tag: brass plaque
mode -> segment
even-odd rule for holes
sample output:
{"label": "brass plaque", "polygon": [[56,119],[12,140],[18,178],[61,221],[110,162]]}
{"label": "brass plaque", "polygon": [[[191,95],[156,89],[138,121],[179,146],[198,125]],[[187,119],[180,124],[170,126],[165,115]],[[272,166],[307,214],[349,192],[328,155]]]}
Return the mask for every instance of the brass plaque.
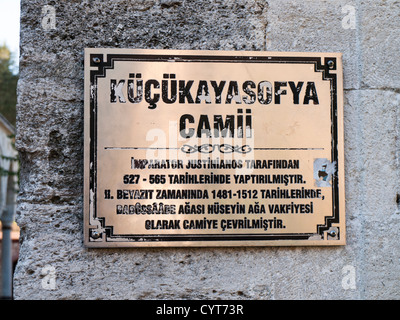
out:
{"label": "brass plaque", "polygon": [[84,244],[89,247],[212,246],[244,246],[345,245],[345,220],[343,130],[343,93],[342,54],[336,53],[248,52],[106,49],[85,49]]}

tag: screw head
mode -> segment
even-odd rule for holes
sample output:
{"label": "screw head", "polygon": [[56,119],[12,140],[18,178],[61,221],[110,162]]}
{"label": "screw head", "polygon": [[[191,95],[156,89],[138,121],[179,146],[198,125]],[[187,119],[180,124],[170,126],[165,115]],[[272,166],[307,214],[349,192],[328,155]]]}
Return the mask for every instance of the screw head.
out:
{"label": "screw head", "polygon": [[329,60],[327,63],[329,68],[332,69],[333,68],[335,64],[333,60]]}
{"label": "screw head", "polygon": [[97,64],[101,62],[101,61],[99,57],[93,57],[92,60],[95,64]]}
{"label": "screw head", "polygon": [[97,230],[92,230],[91,232],[91,236],[93,239],[97,239],[101,237],[101,232],[95,231]]}
{"label": "screw head", "polygon": [[336,237],[337,233],[336,230],[331,230],[328,234],[332,237]]}

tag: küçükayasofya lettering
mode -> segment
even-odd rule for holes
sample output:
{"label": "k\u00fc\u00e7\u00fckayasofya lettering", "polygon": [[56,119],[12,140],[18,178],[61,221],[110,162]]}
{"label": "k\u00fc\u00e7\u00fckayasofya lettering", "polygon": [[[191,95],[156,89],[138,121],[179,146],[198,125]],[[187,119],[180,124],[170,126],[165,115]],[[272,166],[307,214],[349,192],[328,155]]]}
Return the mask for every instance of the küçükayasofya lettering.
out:
{"label": "k\u00fc\u00e7\u00fckayasofya lettering", "polygon": [[291,96],[291,100],[294,105],[309,105],[311,100],[313,104],[319,104],[319,99],[315,82],[311,81],[289,81],[247,80],[243,81],[231,80],[177,80],[176,74],[164,74],[162,80],[152,79],[144,80],[141,73],[129,73],[129,79],[110,79],[110,103],[127,103],[138,104],[145,101],[149,109],[153,109],[157,108],[157,103],[162,102],[166,104],[180,103],[181,104],[233,104],[245,104],[249,105],[256,104],[262,105],[275,104],[281,104],[282,96]]}

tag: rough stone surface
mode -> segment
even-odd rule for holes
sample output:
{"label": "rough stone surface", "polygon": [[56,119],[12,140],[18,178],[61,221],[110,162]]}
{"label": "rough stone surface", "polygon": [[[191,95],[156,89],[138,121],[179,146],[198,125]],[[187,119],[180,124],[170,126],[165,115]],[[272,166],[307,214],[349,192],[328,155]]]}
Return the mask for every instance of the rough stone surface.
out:
{"label": "rough stone surface", "polygon": [[[208,0],[74,1],[22,0],[21,19],[21,75],[18,88],[17,145],[22,161],[17,221],[21,229],[20,256],[14,279],[14,298],[22,299],[400,299],[400,249],[399,236],[400,208],[397,199],[399,175],[400,80],[397,74],[399,59],[398,42],[400,6],[394,1],[368,1],[258,0],[218,1]],[[82,244],[83,208],[83,53],[84,47],[296,51],[328,51],[344,53],[345,101],[344,113],[345,143],[347,242],[346,247],[312,248],[307,247],[130,249],[85,249]],[[56,30],[43,30],[42,23],[44,5],[52,5],[56,10]],[[344,5],[354,6],[357,19],[355,30],[342,27]],[[355,285],[347,285],[348,270],[355,271]],[[55,280],[54,284],[46,282],[50,274]]]}
{"label": "rough stone surface", "polygon": [[344,74],[344,88],[356,88],[358,80],[358,66],[357,29],[346,29],[342,27],[342,22],[347,13],[342,13],[342,8],[350,3],[346,0],[323,0],[317,2],[313,0],[297,1],[273,1],[269,1],[269,6],[267,12],[266,50],[271,51],[332,52],[343,52],[343,66],[346,71]]}
{"label": "rough stone surface", "polygon": [[361,83],[363,87],[383,89],[400,88],[400,78],[398,74],[400,67],[400,62],[398,58],[398,50],[396,50],[400,45],[400,21],[399,19],[400,5],[399,1],[390,0],[388,1],[361,1],[362,8],[358,12],[360,22],[359,31],[360,38],[359,45],[363,53],[360,62],[362,67],[361,72],[362,81]]}

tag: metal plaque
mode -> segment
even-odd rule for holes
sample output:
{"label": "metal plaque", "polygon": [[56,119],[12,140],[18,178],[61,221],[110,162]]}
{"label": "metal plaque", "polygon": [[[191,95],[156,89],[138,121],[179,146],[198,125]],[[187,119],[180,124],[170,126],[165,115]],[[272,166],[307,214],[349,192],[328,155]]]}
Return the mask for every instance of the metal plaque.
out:
{"label": "metal plaque", "polygon": [[343,133],[343,92],[342,55],[337,53],[248,52],[109,49],[85,49],[84,242],[87,247],[214,246],[242,246],[345,245],[345,219]]}

